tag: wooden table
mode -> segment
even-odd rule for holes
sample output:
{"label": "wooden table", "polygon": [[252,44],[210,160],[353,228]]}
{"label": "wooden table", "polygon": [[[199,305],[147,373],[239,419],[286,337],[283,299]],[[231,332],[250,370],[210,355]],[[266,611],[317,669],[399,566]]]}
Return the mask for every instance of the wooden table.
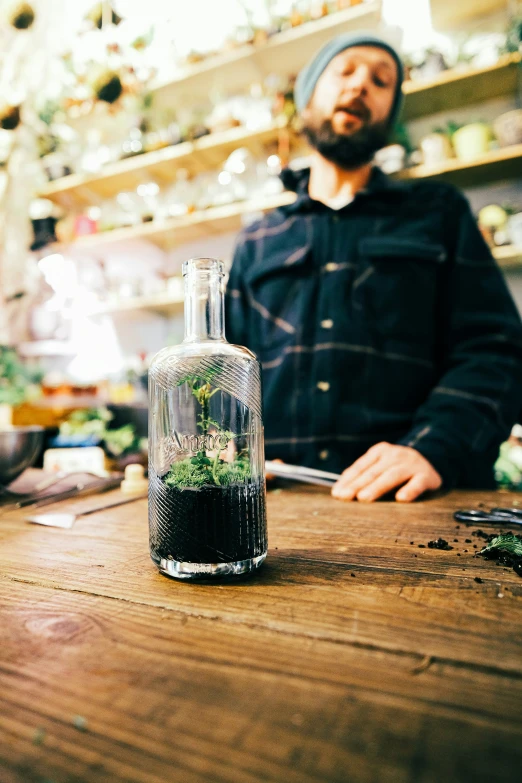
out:
{"label": "wooden table", "polygon": [[[508,504],[517,496],[463,492],[416,504],[342,504],[331,499],[327,491],[306,489],[269,492],[270,556],[261,572],[248,581],[218,585],[179,583],[160,575],[149,559],[146,501],[80,518],[70,531],[27,524],[21,511],[0,518],[0,782],[5,783],[154,783],[214,781],[298,783],[317,781],[436,783],[522,781],[522,580],[514,572],[472,556],[481,542],[463,524],[458,529],[451,512],[460,507]],[[116,493],[62,503],[62,509],[89,509],[119,498]],[[452,552],[418,547],[439,535],[452,542]]]}

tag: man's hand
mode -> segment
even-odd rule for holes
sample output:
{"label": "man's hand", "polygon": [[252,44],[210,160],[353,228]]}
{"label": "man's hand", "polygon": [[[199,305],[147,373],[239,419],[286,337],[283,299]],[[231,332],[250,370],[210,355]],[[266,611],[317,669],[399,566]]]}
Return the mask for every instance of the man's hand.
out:
{"label": "man's hand", "polygon": [[[277,478],[274,474],[267,473],[265,477],[267,482],[270,482]],[[274,459],[273,462],[276,463],[280,464],[284,464],[283,460],[279,459]]]}
{"label": "man's hand", "polygon": [[418,451],[409,447],[382,442],[373,446],[344,472],[332,489],[332,496],[338,500],[350,501],[356,498],[360,501],[371,502],[398,487],[403,487],[395,494],[395,500],[403,502],[412,502],[426,491],[439,489],[442,484],[442,478],[432,466]]}

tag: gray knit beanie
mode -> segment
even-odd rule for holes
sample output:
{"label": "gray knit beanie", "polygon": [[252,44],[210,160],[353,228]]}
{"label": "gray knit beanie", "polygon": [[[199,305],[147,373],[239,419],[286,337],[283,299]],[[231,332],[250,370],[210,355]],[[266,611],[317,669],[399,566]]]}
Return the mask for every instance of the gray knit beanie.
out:
{"label": "gray knit beanie", "polygon": [[360,46],[368,46],[380,48],[388,52],[396,62],[398,71],[398,78],[394,100],[390,114],[390,128],[396,123],[402,106],[402,84],[404,76],[403,66],[399,55],[395,49],[384,40],[370,33],[345,34],[337,36],[325,44],[308,64],[299,73],[296,81],[294,94],[297,111],[301,113],[309,103],[319,78],[334,57],[349,48]]}

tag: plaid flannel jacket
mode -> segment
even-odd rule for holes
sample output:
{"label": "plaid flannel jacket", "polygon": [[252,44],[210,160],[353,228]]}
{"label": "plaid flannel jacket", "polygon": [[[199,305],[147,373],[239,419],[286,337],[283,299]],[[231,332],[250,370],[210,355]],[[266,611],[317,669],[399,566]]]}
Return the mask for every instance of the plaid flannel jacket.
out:
{"label": "plaid flannel jacket", "polygon": [[375,168],[367,188],[359,192],[351,203],[336,212],[308,196],[309,171],[285,172],[284,183],[298,192],[295,203],[275,210],[239,234],[226,296],[227,339],[251,348],[261,360],[263,370],[266,456],[339,473],[375,443],[382,441],[413,446],[442,474],[445,486],[493,487],[493,465],[500,445],[520,413],[522,398],[522,330],[520,318],[501,273],[480,234],[466,199],[452,186],[436,182],[397,182]]}

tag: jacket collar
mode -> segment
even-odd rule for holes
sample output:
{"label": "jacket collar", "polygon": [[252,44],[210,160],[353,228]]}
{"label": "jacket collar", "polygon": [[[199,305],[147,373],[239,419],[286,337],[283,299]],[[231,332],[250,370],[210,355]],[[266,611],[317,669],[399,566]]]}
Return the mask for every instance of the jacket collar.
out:
{"label": "jacket collar", "polygon": [[[293,170],[289,168],[285,168],[281,174],[281,179],[285,187],[297,193],[297,200],[284,208],[287,212],[292,213],[301,210],[310,210],[318,206],[324,209],[330,209],[325,205],[312,199],[309,195],[308,190],[310,175],[310,168],[305,168],[297,170]],[[382,193],[396,192],[403,189],[402,184],[389,178],[380,168],[374,166],[367,186],[358,192],[356,197],[374,195]]]}

